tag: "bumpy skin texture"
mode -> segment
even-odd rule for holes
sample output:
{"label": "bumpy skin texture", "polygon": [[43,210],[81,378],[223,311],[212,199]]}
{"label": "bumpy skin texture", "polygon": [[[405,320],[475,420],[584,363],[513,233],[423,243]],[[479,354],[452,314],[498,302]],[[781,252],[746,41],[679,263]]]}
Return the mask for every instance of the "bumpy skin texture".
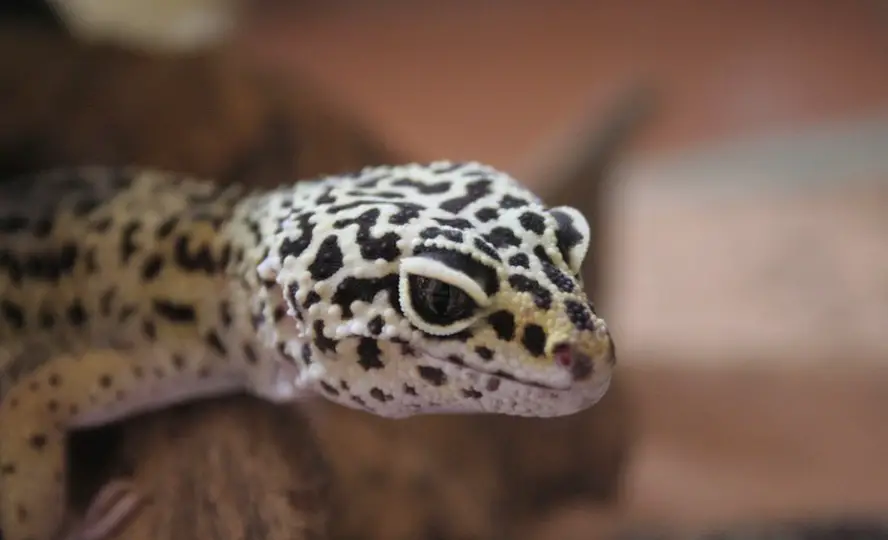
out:
{"label": "bumpy skin texture", "polygon": [[[577,278],[588,242],[588,227],[581,215],[569,208],[548,209],[507,175],[480,164],[439,163],[371,168],[351,176],[332,178],[256,193],[153,171],[94,169],[54,172],[5,186],[0,224],[2,375],[0,382],[0,526],[8,540],[49,539],[61,526],[65,492],[64,439],[67,428],[101,424],[134,413],[208,395],[245,390],[275,402],[318,395],[389,418],[439,412],[489,412],[523,416],[561,416],[595,404],[608,387],[615,354],[605,323],[596,316]],[[36,508],[53,519],[30,520]]]}

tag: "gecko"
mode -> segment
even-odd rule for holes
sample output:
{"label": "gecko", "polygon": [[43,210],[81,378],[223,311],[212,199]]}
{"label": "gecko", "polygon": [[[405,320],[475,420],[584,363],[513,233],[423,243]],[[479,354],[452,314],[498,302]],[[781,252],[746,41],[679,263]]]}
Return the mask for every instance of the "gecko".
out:
{"label": "gecko", "polygon": [[576,413],[596,404],[607,392],[617,359],[609,328],[584,291],[580,271],[589,246],[590,226],[580,211],[568,206],[551,207],[507,173],[478,162],[434,161],[375,167],[260,190],[152,168],[87,166],[53,169],[7,181],[0,188],[0,526],[5,540],[99,539],[108,525],[107,515],[66,530],[66,434],[73,429],[98,426],[182,402],[242,391],[277,404],[319,398],[394,420],[422,414],[493,414],[552,418]]}

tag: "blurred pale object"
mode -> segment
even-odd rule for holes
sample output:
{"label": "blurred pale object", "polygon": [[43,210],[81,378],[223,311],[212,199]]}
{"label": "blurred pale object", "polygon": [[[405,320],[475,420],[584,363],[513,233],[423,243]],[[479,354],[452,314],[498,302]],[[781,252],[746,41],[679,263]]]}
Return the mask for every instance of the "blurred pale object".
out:
{"label": "blurred pale object", "polygon": [[680,158],[642,164],[621,172],[608,221],[611,251],[603,256],[607,305],[604,311],[626,357],[721,366],[731,362],[782,361],[811,365],[838,361],[844,367],[888,360],[888,118],[870,120],[732,145]]}
{"label": "blurred pale object", "polygon": [[235,26],[238,4],[237,0],[50,0],[72,32],[80,38],[94,40],[109,40],[131,46],[153,50],[188,50],[215,45],[224,39]]}

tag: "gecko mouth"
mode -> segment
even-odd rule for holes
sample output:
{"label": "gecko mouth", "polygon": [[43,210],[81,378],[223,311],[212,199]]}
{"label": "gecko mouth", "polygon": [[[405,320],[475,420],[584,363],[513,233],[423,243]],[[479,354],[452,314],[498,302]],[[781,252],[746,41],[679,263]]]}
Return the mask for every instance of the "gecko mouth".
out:
{"label": "gecko mouth", "polygon": [[489,371],[468,365],[463,361],[456,357],[442,358],[426,354],[426,356],[436,361],[455,366],[463,370],[490,377],[504,380],[527,387],[536,388],[556,392],[565,392],[569,390],[571,386],[569,382],[563,386],[559,386],[532,381],[520,378],[501,370]]}

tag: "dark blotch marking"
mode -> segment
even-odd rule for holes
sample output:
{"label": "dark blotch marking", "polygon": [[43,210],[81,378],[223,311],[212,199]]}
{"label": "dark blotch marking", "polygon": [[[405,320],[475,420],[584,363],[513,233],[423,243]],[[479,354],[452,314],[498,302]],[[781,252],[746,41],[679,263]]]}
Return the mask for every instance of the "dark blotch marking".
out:
{"label": "dark blotch marking", "polygon": [[358,229],[355,238],[361,253],[362,259],[370,261],[381,259],[390,262],[395,260],[401,253],[396,244],[400,238],[397,233],[390,231],[385,233],[378,237],[372,235],[371,229],[377,222],[381,213],[377,207],[364,212],[355,218],[338,220],[333,224],[334,228],[342,229],[351,225],[357,225]]}
{"label": "dark blotch marking", "polygon": [[380,315],[376,315],[368,324],[368,331],[375,336],[377,336],[382,332],[384,325],[384,320]]}
{"label": "dark blotch marking", "polygon": [[513,314],[505,310],[500,310],[488,316],[487,320],[496,333],[499,340],[509,341],[513,340],[515,335],[515,319]]}
{"label": "dark blotch marking", "polygon": [[114,379],[108,374],[104,374],[99,377],[99,385],[104,389],[110,388]]}
{"label": "dark blotch marking", "polygon": [[406,178],[402,178],[392,182],[392,185],[396,187],[407,187],[415,189],[419,193],[425,195],[442,194],[451,189],[451,182],[445,181],[432,183],[430,182],[422,182]]}
{"label": "dark blotch marking", "polygon": [[120,251],[122,264],[128,263],[132,256],[137,252],[138,248],[135,242],[135,236],[141,228],[141,222],[133,221],[126,224],[123,228],[121,232]]}
{"label": "dark blotch marking", "polygon": [[461,392],[463,396],[469,399],[479,399],[483,397],[483,394],[473,388],[469,388],[467,389],[462,389]]}
{"label": "dark blotch marking", "polygon": [[442,369],[429,366],[418,366],[417,371],[420,377],[434,386],[441,386],[447,383],[447,379],[446,375]]}
{"label": "dark blotch marking", "polygon": [[437,218],[437,217],[432,219],[443,226],[449,227],[461,230],[465,230],[473,228],[472,222],[462,218]]}
{"label": "dark blotch marking", "polygon": [[461,231],[453,229],[438,227],[429,227],[429,228],[422,230],[419,235],[422,239],[432,239],[442,237],[456,243],[463,243],[463,235]]}
{"label": "dark blotch marking", "polygon": [[222,324],[226,328],[230,327],[232,320],[231,307],[229,302],[225,300],[222,300],[219,305],[219,317]]}
{"label": "dark blotch marking", "polygon": [[501,257],[494,247],[487,242],[478,237],[473,240],[473,245],[480,251],[495,261],[501,261]]}
{"label": "dark blotch marking", "polygon": [[154,253],[147,257],[142,267],[142,279],[145,281],[152,281],[158,277],[164,266],[165,261],[163,257],[158,254]]}
{"label": "dark blotch marking", "polygon": [[486,207],[480,209],[475,212],[475,215],[478,220],[482,222],[487,222],[495,220],[499,217],[499,210],[495,208]]}
{"label": "dark blotch marking", "polygon": [[61,382],[61,378],[59,374],[55,373],[51,373],[48,378],[47,381],[50,387],[56,388],[60,386]]}
{"label": "dark blotch marking", "polygon": [[42,451],[47,444],[48,440],[47,435],[40,433],[32,435],[29,439],[29,443],[32,448],[37,451]]}
{"label": "dark blotch marking", "polygon": [[541,326],[534,324],[529,324],[525,327],[522,342],[522,343],[527,350],[534,356],[540,356],[544,353],[546,338],[546,334],[544,330]]}
{"label": "dark blotch marking", "polygon": [[250,344],[243,344],[243,351],[244,357],[247,363],[251,365],[256,365],[258,362],[258,358],[254,349]]}
{"label": "dark blotch marking", "polygon": [[487,347],[483,346],[477,346],[475,349],[476,354],[484,360],[487,361],[491,361],[494,355],[494,351]]}
{"label": "dark blotch marking", "polygon": [[393,399],[393,396],[389,395],[385,393],[380,389],[375,387],[369,391],[370,396],[380,402],[384,403],[389,401]]}
{"label": "dark blotch marking", "polygon": [[157,239],[164,239],[168,237],[175,229],[179,222],[178,216],[169,218],[159,225],[155,232],[155,234]]}
{"label": "dark blotch marking", "polygon": [[533,212],[524,212],[519,216],[518,220],[520,224],[524,229],[534,233],[534,234],[541,235],[545,233],[545,221],[543,217]]}
{"label": "dark blotch marking", "polygon": [[197,317],[196,312],[193,306],[189,304],[176,303],[170,300],[160,299],[154,299],[152,302],[155,313],[167,320],[174,323],[187,323],[194,322]]}
{"label": "dark blotch marking", "polygon": [[501,379],[494,377],[487,380],[486,389],[491,392],[496,391],[500,387]]}
{"label": "dark blotch marking", "polygon": [[523,199],[508,194],[503,196],[500,202],[500,207],[507,209],[512,209],[527,206],[531,203]]}
{"label": "dark blotch marking", "polygon": [[416,396],[418,395],[414,387],[410,385],[406,384],[403,385],[403,390],[405,394],[405,395]]}
{"label": "dark blotch marking", "polygon": [[226,349],[219,336],[215,331],[211,331],[205,338],[205,340],[210,347],[216,352],[220,355],[224,356],[227,352]]}
{"label": "dark blotch marking", "polygon": [[591,313],[588,311],[587,306],[582,303],[571,300],[565,300],[565,307],[568,318],[578,330],[594,330],[594,327],[592,323]]}
{"label": "dark blotch marking", "polygon": [[384,367],[381,357],[381,351],[376,340],[371,338],[362,337],[357,347],[357,352],[359,356],[358,364],[365,370],[369,371],[373,369],[380,369]]}
{"label": "dark blotch marking", "polygon": [[315,334],[314,341],[315,345],[321,353],[330,352],[336,352],[337,341],[329,338],[324,335],[324,331],[325,325],[323,321],[319,320],[314,322],[313,327]]}
{"label": "dark blotch marking", "polygon": [[524,275],[516,274],[509,277],[509,284],[515,291],[529,293],[532,297],[536,306],[541,309],[546,310],[550,308],[552,303],[552,296],[549,290],[544,287],[538,282]]}
{"label": "dark blotch marking", "polygon": [[305,365],[310,365],[313,361],[313,356],[311,346],[309,343],[303,343],[301,347],[301,357]]}
{"label": "dark blotch marking", "polygon": [[309,291],[306,296],[303,306],[304,309],[308,309],[311,306],[321,301],[321,297],[317,292],[313,291]]}
{"label": "dark blotch marking", "polygon": [[7,216],[5,217],[0,217],[0,233],[5,234],[16,234],[25,230],[29,224],[28,218],[23,216]]}
{"label": "dark blotch marking", "polygon": [[153,321],[149,320],[144,320],[142,326],[143,332],[146,337],[150,340],[155,340],[157,336],[157,329],[156,325]]}
{"label": "dark blotch marking", "polygon": [[456,214],[462,211],[469,205],[491,193],[491,180],[487,179],[479,179],[466,184],[466,190],[465,194],[445,201],[438,206],[443,210]]}
{"label": "dark blotch marking", "polygon": [[311,276],[314,281],[318,281],[327,279],[331,277],[344,266],[343,253],[339,245],[336,235],[329,235],[323,240],[316,253],[314,259],[308,267]]}
{"label": "dark blotch marking", "polygon": [[183,370],[186,364],[186,360],[182,355],[178,354],[174,354],[171,359],[173,365],[175,369],[179,371]]}
{"label": "dark blotch marking", "polygon": [[572,278],[553,265],[549,264],[543,264],[543,270],[549,280],[561,291],[566,293],[570,293],[574,291],[576,287]]}
{"label": "dark blotch marking", "polygon": [[579,230],[575,226],[572,218],[567,214],[558,210],[554,210],[549,212],[555,219],[557,223],[557,228],[555,232],[556,240],[559,250],[564,258],[569,264],[573,265],[580,261],[570,261],[568,255],[571,249],[582,243],[583,237]]}
{"label": "dark blotch marking", "polygon": [[189,272],[203,272],[210,275],[216,271],[216,265],[209,245],[205,243],[193,252],[191,248],[191,239],[185,234],[180,234],[176,239],[174,246],[174,262],[183,270]]}
{"label": "dark blotch marking", "polygon": [[332,297],[332,303],[339,306],[342,311],[343,317],[348,318],[352,317],[351,305],[355,300],[370,303],[379,292],[383,291],[387,292],[389,303],[403,316],[403,311],[400,304],[398,283],[399,279],[398,274],[393,273],[379,278],[362,278],[346,277],[339,285]]}
{"label": "dark blotch marking", "polygon": [[530,264],[530,259],[526,254],[522,253],[518,253],[509,258],[508,263],[510,266],[524,268],[529,268]]}
{"label": "dark blotch marking", "polygon": [[483,237],[496,248],[503,248],[509,246],[517,247],[521,245],[521,239],[509,228],[499,226],[494,228]]}
{"label": "dark blotch marking", "polygon": [[4,298],[0,303],[0,311],[2,311],[3,317],[10,326],[15,329],[20,329],[24,327],[25,321],[25,317],[23,309],[17,304]]}
{"label": "dark blotch marking", "polygon": [[327,393],[334,396],[339,396],[340,393],[339,390],[322,380],[320,383],[321,388]]}
{"label": "dark blotch marking", "polygon": [[74,300],[67,310],[67,317],[70,324],[78,327],[83,325],[86,321],[87,316],[84,308],[80,300]]}

